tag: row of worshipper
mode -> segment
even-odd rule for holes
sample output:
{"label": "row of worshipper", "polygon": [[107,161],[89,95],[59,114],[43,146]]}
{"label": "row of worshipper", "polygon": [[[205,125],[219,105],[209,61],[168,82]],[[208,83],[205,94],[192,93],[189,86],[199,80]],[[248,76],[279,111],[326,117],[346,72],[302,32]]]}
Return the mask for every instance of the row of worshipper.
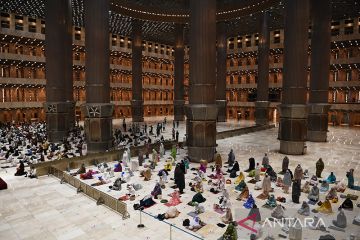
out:
{"label": "row of worshipper", "polygon": [[[224,175],[227,173],[222,173],[220,166],[222,164],[220,155],[216,154],[215,159],[216,166],[213,169],[213,173],[208,177],[212,179],[208,183],[211,187],[213,193],[222,192],[218,203],[214,205],[214,209],[216,212],[225,213],[221,220],[225,223],[231,222],[232,217],[231,210],[231,205],[228,192],[225,188],[225,182]],[[196,174],[190,187],[196,193],[189,205],[195,206],[195,212],[203,212],[201,204],[205,200],[201,194],[204,190],[201,180],[206,179],[205,173],[208,171],[207,162],[202,160],[199,169],[195,169]],[[156,183],[152,192],[141,200],[139,206],[148,207],[152,206],[155,202],[154,199],[162,199],[162,190],[167,180],[168,172],[163,165],[165,169],[161,169],[158,174],[160,180]],[[260,186],[264,190],[262,194],[268,195],[268,199],[264,207],[275,208],[273,215],[276,216],[281,216],[281,209],[276,202],[275,196],[269,194],[271,191],[271,178],[266,174]],[[174,181],[179,190],[183,191],[185,187],[185,179],[182,175],[186,174],[188,168],[184,161],[176,165],[174,176]],[[236,185],[238,191],[241,191],[238,200],[245,200],[244,207],[252,209],[255,203],[255,200],[249,192],[247,186],[240,186],[244,184],[244,182],[242,178],[238,185]],[[295,183],[298,180],[304,179],[304,173],[300,165],[295,168],[293,179]],[[183,223],[186,225],[189,224],[189,229],[193,229],[195,225],[201,228],[201,224],[195,224],[200,222],[196,220],[196,216]],[[170,203],[177,203],[180,201],[179,197],[180,193],[176,191],[172,196]],[[149,180],[151,177],[151,168],[143,172],[144,180]],[[321,212],[327,208],[329,201],[325,201],[325,204],[321,204],[318,211]],[[158,162],[158,157],[155,150],[151,158],[151,162]],[[344,209],[349,203],[345,204],[345,200],[342,205]],[[302,212],[307,213],[306,208],[301,211]],[[309,194],[309,200],[314,194]],[[277,183],[277,178],[273,181]],[[133,195],[133,199],[135,199],[134,193]],[[350,202],[347,198],[346,202]],[[267,172],[268,167],[264,172]]]}
{"label": "row of worshipper", "polygon": [[[6,160],[7,164],[5,167],[13,167],[17,166],[20,170],[20,160],[25,164],[35,164],[39,162],[64,158],[86,155],[87,149],[84,139],[84,130],[82,126],[76,126],[69,132],[68,136],[59,143],[52,143],[46,140],[46,123],[32,123],[30,124],[17,125],[11,124],[2,124],[0,128],[0,134],[2,137],[0,143],[0,159]],[[151,139],[145,137],[141,140],[148,141],[145,143],[151,143]],[[114,135],[114,139],[121,134],[115,130]],[[16,175],[22,175],[26,171],[22,172],[21,169]]]}
{"label": "row of worshipper", "polygon": [[117,148],[121,148],[125,146],[135,146],[144,145],[147,143],[164,141],[164,136],[160,133],[165,132],[166,119],[162,122],[158,122],[156,125],[156,134],[154,134],[152,125],[148,126],[147,122],[142,125],[138,123],[133,123],[129,129],[126,128],[126,122],[124,117],[123,122],[123,132],[118,128],[114,130],[114,134],[113,145]]}
{"label": "row of worshipper", "polygon": [[69,132],[68,136],[59,143],[51,143],[47,141],[46,130],[46,123],[25,123],[21,125],[7,124],[1,125],[0,130],[1,139],[0,142],[0,160],[4,160],[2,168],[18,166],[17,175],[24,175],[25,173],[20,165],[25,165],[35,164],[39,162],[64,158],[69,158],[86,154],[84,145],[83,127],[76,127]]}
{"label": "row of worshipper", "polygon": [[[272,214],[273,217],[279,218],[283,218],[284,206],[278,205],[276,201],[283,202],[287,202],[284,197],[275,198],[274,194],[268,194],[273,191],[270,183],[276,181],[276,186],[284,188],[283,189],[286,194],[292,184],[292,201],[298,204],[301,192],[308,193],[309,202],[304,201],[298,213],[302,215],[309,216],[310,212],[309,204],[317,204],[320,206],[312,211],[316,213],[327,213],[332,212],[330,202],[335,203],[338,201],[337,192],[344,192],[346,188],[346,184],[336,181],[336,176],[332,171],[326,179],[318,181],[324,168],[324,164],[321,158],[316,162],[316,174],[311,177],[310,181],[307,181],[301,188],[301,180],[310,178],[307,170],[303,171],[299,163],[294,171],[294,175],[288,167],[289,163],[289,158],[285,155],[282,165],[282,170],[278,174],[284,174],[284,178],[278,177],[270,165],[269,157],[265,154],[262,163],[261,169],[258,162],[254,170],[255,158],[249,158],[249,167],[245,172],[249,172],[249,176],[254,178],[247,183],[256,183],[255,190],[264,190],[258,197],[258,198],[267,200],[264,206],[271,209],[276,208]],[[341,205],[337,219],[333,221],[333,226],[329,227],[336,230],[346,227],[346,218],[344,221],[344,216],[342,209],[353,210],[352,196],[356,201],[357,195],[341,195],[342,198],[346,198]],[[240,174],[235,181],[236,185],[235,190],[242,191],[236,200],[246,200],[245,207],[254,204],[254,200],[249,192],[249,189],[244,181],[245,177],[241,171]],[[228,160],[230,177],[236,177],[236,172],[240,170],[238,164],[235,160],[235,156],[232,149],[228,156]],[[350,169],[346,174],[348,181],[348,188],[355,190],[360,188],[354,185],[354,169]],[[329,184],[336,184],[327,194],[324,202],[319,201],[319,192],[327,192],[329,189]],[[360,215],[354,218],[353,224],[359,224]],[[260,172],[266,173],[263,180],[260,184]],[[316,186],[321,183],[320,189]],[[302,239],[298,237],[290,239]]]}

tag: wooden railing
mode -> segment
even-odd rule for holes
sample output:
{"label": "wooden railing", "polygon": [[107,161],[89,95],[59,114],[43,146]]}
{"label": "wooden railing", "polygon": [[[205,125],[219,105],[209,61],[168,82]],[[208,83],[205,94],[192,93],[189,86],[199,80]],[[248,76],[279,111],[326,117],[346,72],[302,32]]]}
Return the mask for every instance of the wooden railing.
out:
{"label": "wooden railing", "polygon": [[104,205],[108,207],[118,213],[121,214],[123,219],[126,219],[130,217],[130,215],[127,210],[127,204],[101,191],[85,183],[73,176],[68,173],[56,168],[57,167],[49,166],[49,174],[53,175],[60,179],[60,183],[67,183],[77,189],[77,193],[83,193],[92,198],[96,201],[97,205]]}

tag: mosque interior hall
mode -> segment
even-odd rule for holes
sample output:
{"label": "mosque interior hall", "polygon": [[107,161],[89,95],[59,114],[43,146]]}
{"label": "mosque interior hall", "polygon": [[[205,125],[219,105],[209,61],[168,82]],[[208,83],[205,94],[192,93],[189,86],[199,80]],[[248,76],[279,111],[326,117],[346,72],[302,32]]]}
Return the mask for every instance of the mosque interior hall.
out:
{"label": "mosque interior hall", "polygon": [[44,0],[0,0],[0,239],[15,240],[78,240],[82,239],[181,240],[275,240],[279,239],[302,240],[360,240],[360,2],[354,0]]}

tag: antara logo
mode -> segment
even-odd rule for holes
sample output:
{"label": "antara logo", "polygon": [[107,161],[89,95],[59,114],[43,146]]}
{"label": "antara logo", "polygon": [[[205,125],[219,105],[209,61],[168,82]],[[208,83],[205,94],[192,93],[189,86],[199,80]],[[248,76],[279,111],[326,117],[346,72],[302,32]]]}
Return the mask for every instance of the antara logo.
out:
{"label": "antara logo", "polygon": [[[325,221],[321,218],[319,218],[316,222],[314,218],[305,218],[302,220],[295,218],[285,217],[287,218],[277,219],[274,218],[270,220],[270,218],[266,218],[262,226],[263,227],[267,226],[271,228],[275,228],[277,226],[283,227],[285,226],[290,227],[294,227],[298,225],[299,225],[303,228],[310,226],[314,228],[320,228],[321,226],[325,226]],[[238,225],[255,233],[259,232],[253,227],[254,227],[256,220],[257,214],[255,213],[241,220],[237,221]],[[252,227],[244,223],[249,220],[252,221]]]}
{"label": "antara logo", "polygon": [[262,226],[263,227],[266,225],[270,227],[275,228],[277,225],[281,227],[287,226],[290,227],[300,226],[303,228],[310,226],[312,226],[315,228],[320,228],[321,226],[325,226],[325,223],[322,218],[319,218],[317,222],[312,218],[305,218],[302,220],[298,218],[290,218],[284,217],[286,218],[278,219],[273,219],[273,221],[272,221],[268,218],[266,218]]}

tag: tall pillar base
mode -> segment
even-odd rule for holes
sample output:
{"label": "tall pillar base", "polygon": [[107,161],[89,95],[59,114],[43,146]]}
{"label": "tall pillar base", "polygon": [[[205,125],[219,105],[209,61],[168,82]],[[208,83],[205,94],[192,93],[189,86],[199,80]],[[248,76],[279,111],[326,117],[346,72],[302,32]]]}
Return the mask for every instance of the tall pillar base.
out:
{"label": "tall pillar base", "polygon": [[185,101],[183,100],[174,100],[174,120],[177,121],[184,121],[185,119],[184,107]]}
{"label": "tall pillar base", "polygon": [[315,104],[309,104],[308,126],[307,139],[308,141],[317,142],[326,142],[327,140],[328,124],[328,112],[331,106],[330,104],[323,104],[317,103]]}
{"label": "tall pillar base", "polygon": [[188,151],[188,155],[191,156],[191,162],[199,163],[202,160],[207,160],[208,163],[213,161],[214,157],[215,149],[215,147],[189,147],[189,146],[187,147]]}
{"label": "tall pillar base", "polygon": [[143,100],[131,100],[132,119],[133,122],[144,122],[144,117],[143,104]]}
{"label": "tall pillar base", "polygon": [[280,153],[291,155],[302,155],[306,153],[306,147],[305,142],[301,142],[289,141],[280,140]]}
{"label": "tall pillar base", "polygon": [[213,161],[216,145],[216,127],[217,109],[217,105],[195,104],[191,104],[193,105],[188,105],[185,109],[187,117],[187,139],[188,153],[191,162],[200,162],[200,160],[206,160],[209,162]]}
{"label": "tall pillar base", "polygon": [[85,127],[85,136],[87,144],[87,148],[89,153],[102,152],[109,150],[112,146],[112,118],[114,105],[112,104],[91,103],[91,104],[87,103],[82,106],[82,110],[85,116],[84,129]]}
{"label": "tall pillar base", "polygon": [[269,108],[270,102],[268,101],[256,101],[255,104],[255,119],[256,125],[268,125],[269,123]]}
{"label": "tall pillar base", "polygon": [[306,153],[306,144],[305,146],[307,131],[307,123],[308,109],[307,105],[301,104],[280,104],[279,107],[280,114],[279,133],[278,138],[280,141],[280,152],[284,154],[295,155],[300,155]]}
{"label": "tall pillar base", "polygon": [[67,135],[68,132],[71,127],[71,121],[70,119],[71,117],[69,113],[69,109],[71,108],[71,103],[69,102],[46,102],[45,104],[44,102],[44,107],[46,115],[47,131],[47,137],[50,142],[59,142],[63,140]]}
{"label": "tall pillar base", "polygon": [[216,102],[218,109],[217,122],[226,122],[226,100],[216,100]]}

